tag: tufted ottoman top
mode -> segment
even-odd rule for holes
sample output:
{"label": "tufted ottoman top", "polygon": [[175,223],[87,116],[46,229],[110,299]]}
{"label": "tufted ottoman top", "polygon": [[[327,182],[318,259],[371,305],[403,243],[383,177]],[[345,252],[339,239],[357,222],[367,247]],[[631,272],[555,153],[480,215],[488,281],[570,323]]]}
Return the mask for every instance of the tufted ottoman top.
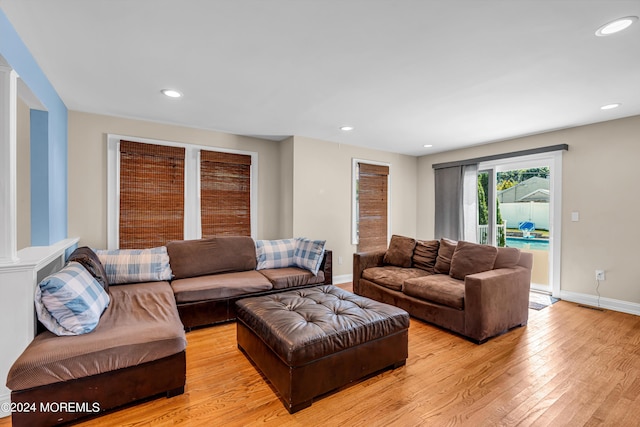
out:
{"label": "tufted ottoman top", "polygon": [[359,296],[331,285],[325,285],[273,294],[260,297],[242,299],[236,303],[237,318],[255,333],[289,366],[299,366],[331,354],[408,329],[409,325],[409,314],[402,309]]}

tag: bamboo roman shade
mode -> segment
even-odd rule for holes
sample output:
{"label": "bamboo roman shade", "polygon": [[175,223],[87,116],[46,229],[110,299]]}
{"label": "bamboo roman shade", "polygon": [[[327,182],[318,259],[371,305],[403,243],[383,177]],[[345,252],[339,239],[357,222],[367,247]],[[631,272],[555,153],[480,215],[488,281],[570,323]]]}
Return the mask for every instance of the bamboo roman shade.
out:
{"label": "bamboo roman shade", "polygon": [[388,180],[389,170],[388,166],[359,163],[358,184],[358,199],[359,207],[358,230],[358,251],[363,252],[387,248],[387,228],[388,220],[387,216],[388,208]]}
{"label": "bamboo roman shade", "polygon": [[183,239],[184,233],[184,186],[185,152],[184,148],[125,141],[120,141],[120,180],[119,247],[123,249],[132,248],[147,248],[165,245],[168,241]]}
{"label": "bamboo roman shade", "polygon": [[251,236],[250,198],[251,194],[251,155],[246,155],[209,151],[202,150],[201,155],[201,192],[201,214],[202,234],[203,238],[222,235],[241,236]]}

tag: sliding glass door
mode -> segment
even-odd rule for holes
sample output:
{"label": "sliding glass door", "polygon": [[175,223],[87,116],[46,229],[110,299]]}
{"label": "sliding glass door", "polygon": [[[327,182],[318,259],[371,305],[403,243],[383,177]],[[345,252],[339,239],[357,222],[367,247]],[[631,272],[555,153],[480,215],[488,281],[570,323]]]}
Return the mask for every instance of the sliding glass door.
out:
{"label": "sliding glass door", "polygon": [[532,289],[559,295],[560,289],[560,251],[561,153],[553,152],[544,154],[480,163],[478,169],[477,197],[478,201],[478,219],[477,242],[502,247],[516,247],[523,251],[532,253],[534,257],[534,264],[532,272]]}

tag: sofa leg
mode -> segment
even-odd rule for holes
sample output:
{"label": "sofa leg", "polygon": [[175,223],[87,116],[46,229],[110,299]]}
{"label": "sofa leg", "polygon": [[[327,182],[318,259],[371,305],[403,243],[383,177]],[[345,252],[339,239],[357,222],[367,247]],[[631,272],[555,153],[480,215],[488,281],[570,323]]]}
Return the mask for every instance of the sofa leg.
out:
{"label": "sofa leg", "polygon": [[184,386],[169,390],[166,393],[166,398],[171,398],[180,395],[184,393]]}
{"label": "sofa leg", "polygon": [[395,369],[406,365],[406,359],[395,363],[392,366],[391,364],[391,369]]}

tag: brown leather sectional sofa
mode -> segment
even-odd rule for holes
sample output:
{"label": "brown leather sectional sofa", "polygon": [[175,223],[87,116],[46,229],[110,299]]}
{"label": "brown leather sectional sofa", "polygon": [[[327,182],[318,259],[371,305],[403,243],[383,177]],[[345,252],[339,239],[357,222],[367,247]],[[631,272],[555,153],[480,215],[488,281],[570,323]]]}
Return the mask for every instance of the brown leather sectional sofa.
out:
{"label": "brown leather sectional sofa", "polygon": [[296,267],[257,270],[256,247],[253,238],[232,236],[195,240],[174,241],[167,244],[167,249],[174,278],[171,282],[181,319],[186,329],[232,320],[236,318],[235,303],[238,299],[250,296],[259,296],[291,289],[332,283],[332,251],[325,250],[324,258],[316,277],[308,270]]}
{"label": "brown leather sectional sofa", "polygon": [[[17,412],[12,415],[12,425],[17,426],[55,425],[69,422],[156,395],[174,396],[184,392],[186,373],[185,350],[187,344],[184,329],[235,319],[235,302],[242,297],[263,295],[293,288],[332,283],[332,253],[326,249],[320,270],[316,276],[304,269],[293,267],[257,271],[255,242],[249,237],[218,237],[207,239],[169,242],[167,248],[174,280],[106,286],[112,301],[101,317],[98,326],[90,333],[72,336],[57,336],[43,328],[11,368],[7,380],[7,387],[12,390],[11,397],[13,404],[32,405],[39,410]],[[103,270],[99,260],[84,266],[96,277],[96,270]],[[78,403],[68,408],[53,407],[43,412],[40,405]],[[94,254],[87,248],[79,248],[85,251]]]}
{"label": "brown leather sectional sofa", "polygon": [[168,282],[152,282],[113,286],[109,290],[111,301],[95,330],[88,334],[69,336],[58,336],[46,330],[39,333],[10,369],[7,380],[7,387],[12,390],[11,397],[12,403],[28,410],[13,412],[12,426],[45,426],[65,423],[152,396],[164,394],[169,397],[183,393],[186,375],[185,349],[187,344],[183,326],[178,315],[172,290]]}
{"label": "brown leather sectional sofa", "polygon": [[457,242],[445,239],[428,241],[418,241],[404,236],[393,236],[389,248],[385,251],[380,251],[354,254],[353,271],[353,290],[357,294],[400,307],[415,317],[462,335],[478,343],[518,326],[525,326],[528,320],[528,305],[533,254],[522,252],[516,248],[498,248],[461,241]]}

